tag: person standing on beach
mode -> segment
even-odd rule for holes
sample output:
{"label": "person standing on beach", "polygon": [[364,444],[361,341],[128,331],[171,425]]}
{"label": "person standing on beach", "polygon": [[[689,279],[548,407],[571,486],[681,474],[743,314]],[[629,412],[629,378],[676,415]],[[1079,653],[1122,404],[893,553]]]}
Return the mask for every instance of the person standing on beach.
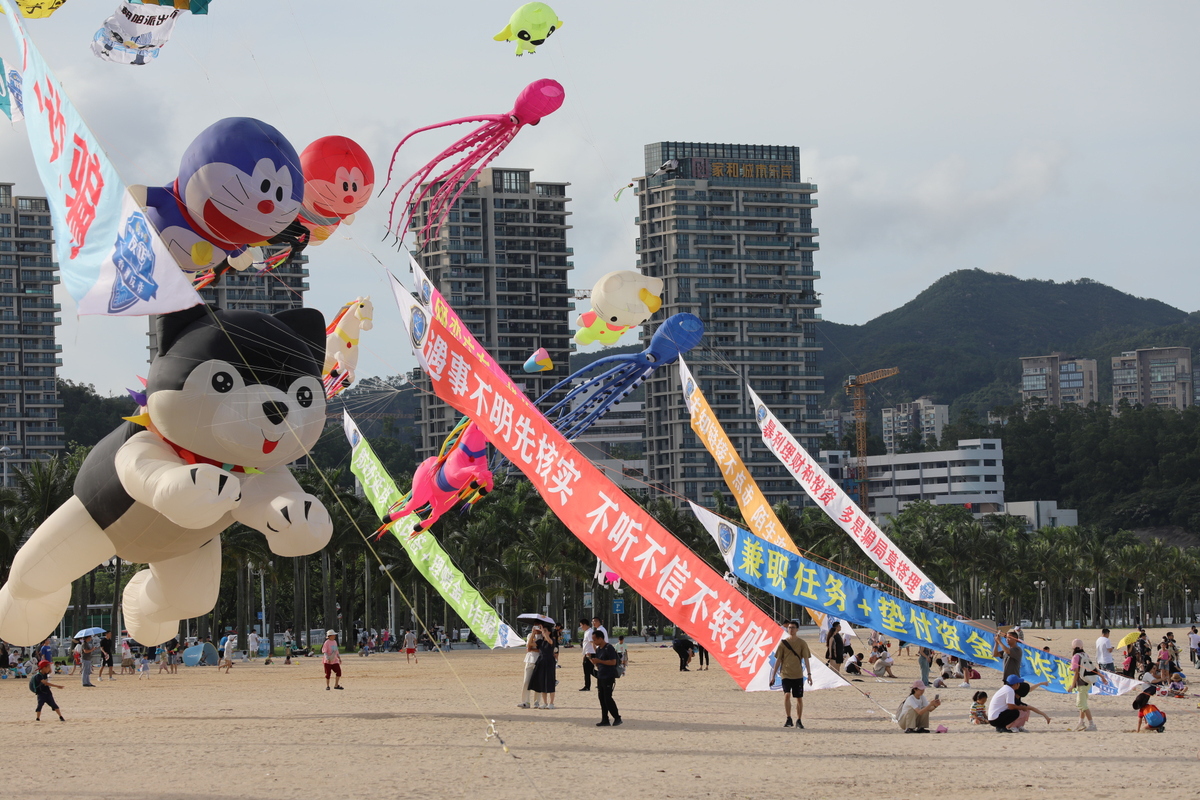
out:
{"label": "person standing on beach", "polygon": [[252,630],[248,633],[247,640],[247,656],[248,660],[255,660],[258,653],[259,643],[259,637],[256,631]]}
{"label": "person standing on beach", "polygon": [[406,655],[406,663],[419,663],[419,659],[417,655],[417,638],[414,630],[405,630],[403,638],[403,645]]}
{"label": "person standing on beach", "polygon": [[590,657],[596,653],[592,634],[594,630],[588,619],[582,617],[579,621],[581,634],[582,657],[582,665],[584,676],[584,686],[578,691],[590,691],[594,669]]}
{"label": "person standing on beach", "polygon": [[96,648],[93,646],[91,637],[84,637],[81,647],[82,686],[91,688],[95,686],[90,680],[93,664],[92,660],[93,654]]}
{"label": "person standing on beach", "polygon": [[231,631],[227,636],[223,645],[223,660],[218,665],[219,669],[221,665],[226,667],[226,674],[229,673],[233,665],[233,656],[236,650],[237,642],[237,636],[235,631]]}
{"label": "person standing on beach", "polygon": [[1191,662],[1194,666],[1200,663],[1200,632],[1198,632],[1197,626],[1193,625],[1188,635],[1190,656]]}
{"label": "person standing on beach", "polygon": [[[596,727],[620,726],[623,721],[613,698],[613,692],[618,675],[619,656],[612,645],[607,643],[605,634],[601,628],[593,631],[594,653],[591,660],[597,671],[597,687],[602,716],[601,722],[597,723]],[[612,719],[610,724],[610,714]]]}
{"label": "person standing on beach", "polygon": [[[810,666],[811,653],[808,643],[798,636],[799,624],[797,620],[789,620],[786,627],[787,636],[781,640],[775,652],[770,678],[769,685],[774,685],[776,674],[781,675],[785,706],[786,720],[783,727],[805,728],[802,723],[804,681],[806,674],[809,685],[813,684]],[[795,697],[796,709],[795,723],[792,716],[792,701]]]}
{"label": "person standing on beach", "polygon": [[35,693],[38,702],[35,711],[35,721],[40,721],[40,717],[43,706],[47,705],[56,712],[61,722],[65,720],[60,709],[56,703],[50,688],[64,688],[60,685],[53,684],[48,681],[48,677],[52,668],[51,662],[44,659],[37,664],[37,669],[31,677],[29,683],[30,689]]}
{"label": "person standing on beach", "polygon": [[113,643],[111,631],[106,631],[101,638],[99,644],[99,648],[101,652],[101,663],[98,675],[98,680],[103,680],[104,669],[108,667],[110,680],[115,680],[113,672]]}
{"label": "person standing on beach", "polygon": [[1003,657],[1003,678],[1006,682],[1012,676],[1020,677],[1022,659],[1023,655],[1017,633],[1015,629],[1011,629],[1004,635],[997,634],[993,657]]}
{"label": "person standing on beach", "polygon": [[332,630],[326,630],[326,639],[322,647],[322,658],[327,690],[331,688],[329,684],[331,673],[335,675],[333,689],[342,690],[340,679],[342,675],[340,654],[336,638],[336,632]]}
{"label": "person standing on beach", "polygon": [[1114,647],[1109,637],[1110,629],[1104,627],[1101,632],[1101,636],[1096,639],[1096,659],[1099,669],[1115,673],[1114,656],[1113,658]]}
{"label": "person standing on beach", "polygon": [[[1088,696],[1094,676],[1095,665],[1085,652],[1082,639],[1074,639],[1072,643],[1072,653],[1071,664],[1072,678],[1070,690],[1077,694],[1077,708],[1079,712],[1079,721],[1075,731],[1097,731],[1088,704]],[[1088,672],[1094,673],[1089,677]]]}

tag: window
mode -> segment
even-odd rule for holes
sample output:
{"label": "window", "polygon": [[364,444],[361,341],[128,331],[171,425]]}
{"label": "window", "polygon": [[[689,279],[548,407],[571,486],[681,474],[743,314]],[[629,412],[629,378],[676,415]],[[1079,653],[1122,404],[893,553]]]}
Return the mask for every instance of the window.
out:
{"label": "window", "polygon": [[1151,382],[1170,382],[1175,380],[1176,374],[1176,366],[1173,362],[1169,365],[1157,365],[1152,362],[1150,369],[1150,378]]}
{"label": "window", "polygon": [[509,171],[495,170],[493,173],[494,191],[506,193],[529,193],[529,173],[521,171]]}
{"label": "window", "polygon": [[1045,375],[1025,375],[1022,380],[1022,391],[1044,391],[1047,387],[1047,380]]}
{"label": "window", "polygon": [[1113,384],[1133,384],[1137,382],[1136,369],[1131,368],[1113,369]]}

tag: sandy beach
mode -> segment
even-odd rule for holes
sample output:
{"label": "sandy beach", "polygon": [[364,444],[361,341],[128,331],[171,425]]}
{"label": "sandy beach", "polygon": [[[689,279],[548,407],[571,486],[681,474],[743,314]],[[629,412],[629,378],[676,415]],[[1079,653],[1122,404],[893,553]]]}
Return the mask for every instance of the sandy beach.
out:
{"label": "sandy beach", "polygon": [[[1195,699],[1159,699],[1169,718],[1164,734],[1138,734],[1130,697],[1091,699],[1098,733],[1071,732],[1077,718],[1072,697],[1036,691],[1028,700],[1052,716],[1049,726],[1035,715],[1028,734],[1000,735],[966,720],[972,689],[938,690],[945,702],[932,721],[949,725],[948,735],[903,735],[882,709],[850,687],[807,695],[803,730],[784,729],[780,694],[743,693],[720,668],[680,673],[672,650],[648,643],[630,647],[631,666],[614,693],[626,723],[620,728],[599,728],[596,692],[582,693],[579,648],[563,649],[556,710],[517,709],[522,653],[467,648],[421,654],[419,665],[394,654],[344,658],[344,691],[325,691],[319,658],[298,659],[293,665],[238,664],[228,676],[211,668],[180,668],[179,674],[105,680],[91,693],[80,687],[79,676],[54,676],[65,688],[54,692],[69,722],[61,723],[46,709],[41,722],[33,722],[34,698],[23,680],[0,681],[0,739],[8,744],[8,756],[0,765],[0,797],[24,798],[429,797],[545,798],[597,796],[710,798],[988,796],[1068,795],[1095,798],[1145,796],[1148,789],[1194,795],[1200,778],[1200,718]],[[915,656],[898,658],[897,680],[855,683],[886,709],[895,710],[918,673]],[[1055,653],[1065,653],[1077,633],[1091,647],[1097,632],[1032,631],[1026,637],[1031,645],[1046,635]],[[998,686],[998,673],[985,669],[977,687],[990,692]],[[509,750],[484,735],[490,719]]]}

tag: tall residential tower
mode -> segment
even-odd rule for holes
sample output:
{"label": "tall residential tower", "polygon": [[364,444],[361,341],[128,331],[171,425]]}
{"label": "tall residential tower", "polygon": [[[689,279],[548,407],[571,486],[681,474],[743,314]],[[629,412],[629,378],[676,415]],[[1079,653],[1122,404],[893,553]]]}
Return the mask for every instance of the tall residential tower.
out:
{"label": "tall residential tower", "polygon": [[[475,336],[530,399],[535,399],[569,374],[570,314],[574,307],[566,273],[575,266],[568,258],[574,251],[566,246],[568,183],[532,181],[530,169],[489,168],[482,171],[456,203],[438,237],[418,257],[419,263]],[[459,418],[457,411],[422,392],[418,457],[423,459],[436,454],[447,434]],[[536,349],[545,347],[555,364],[552,371],[530,374],[524,372],[523,364]],[[425,225],[426,206],[414,216],[413,229]],[[426,380],[419,369],[411,375],[415,382]]]}
{"label": "tall residential tower", "polygon": [[61,324],[60,305],[54,302],[53,288],[59,281],[52,255],[53,232],[48,204],[45,197],[13,197],[11,183],[0,183],[0,445],[8,449],[0,452],[5,465],[2,473],[9,486],[13,485],[13,467],[27,467],[30,462],[63,453],[63,428],[59,426],[58,411],[62,404],[56,389],[57,367],[61,365],[61,345],[56,344],[56,328]]}
{"label": "tall residential tower", "polygon": [[[798,147],[668,142],[645,145],[645,175],[637,179],[639,204],[637,249],[643,273],[665,279],[663,306],[656,321],[679,312],[692,312],[703,320],[707,331],[701,346],[686,357],[712,406],[770,502],[788,501],[795,508],[807,502],[802,489],[762,444],[745,386],[751,387],[815,457],[824,431],[820,402],[823,380],[817,365],[816,310],[820,305],[814,286],[813,252],[818,249],[811,217],[817,186],[801,181]],[[717,467],[689,427],[675,365],[656,372],[646,386],[647,472],[660,489],[709,505],[713,490],[727,491]],[[661,165],[674,158],[679,163],[676,171],[649,178]],[[647,326],[642,340],[647,343],[655,325]]]}

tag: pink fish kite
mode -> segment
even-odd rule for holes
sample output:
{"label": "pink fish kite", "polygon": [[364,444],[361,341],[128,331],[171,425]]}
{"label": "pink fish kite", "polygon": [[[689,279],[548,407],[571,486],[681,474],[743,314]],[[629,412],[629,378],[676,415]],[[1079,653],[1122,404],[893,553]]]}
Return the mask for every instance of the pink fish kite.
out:
{"label": "pink fish kite", "polygon": [[[480,171],[499,155],[524,125],[537,125],[541,120],[561,107],[565,96],[563,86],[551,79],[542,79],[530,84],[520,93],[513,108],[509,113],[460,118],[420,128],[406,135],[394,150],[384,190],[390,182],[399,149],[415,134],[432,129],[473,122],[484,123],[443,151],[406,180],[396,193],[389,212],[389,229],[401,240],[423,201],[428,201],[428,211],[417,235],[419,249],[423,248],[438,235],[449,211]],[[405,189],[412,185],[398,222],[396,218],[396,207]],[[452,166],[444,167],[442,163],[458,157]]]}

